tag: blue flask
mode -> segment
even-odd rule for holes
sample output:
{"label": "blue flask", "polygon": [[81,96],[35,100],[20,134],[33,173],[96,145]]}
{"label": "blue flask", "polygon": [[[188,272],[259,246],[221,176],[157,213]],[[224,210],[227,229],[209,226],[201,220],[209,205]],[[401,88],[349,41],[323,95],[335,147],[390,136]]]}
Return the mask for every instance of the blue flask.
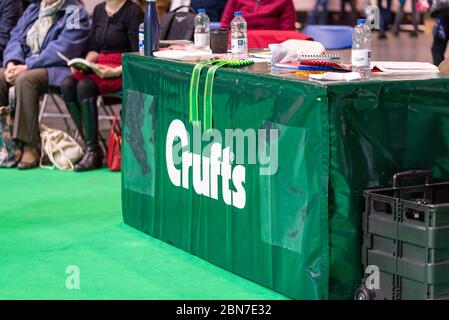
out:
{"label": "blue flask", "polygon": [[146,9],[144,23],[144,54],[147,56],[152,56],[154,52],[159,51],[159,43],[160,39],[159,28],[159,21],[156,0],[146,0]]}

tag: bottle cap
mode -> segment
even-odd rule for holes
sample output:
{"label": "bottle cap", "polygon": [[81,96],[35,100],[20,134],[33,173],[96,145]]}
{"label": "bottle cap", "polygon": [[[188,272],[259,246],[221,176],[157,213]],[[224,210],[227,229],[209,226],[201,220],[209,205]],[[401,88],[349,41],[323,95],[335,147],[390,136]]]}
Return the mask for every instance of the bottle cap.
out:
{"label": "bottle cap", "polygon": [[242,16],[242,12],[240,11],[236,12],[234,14],[235,17],[241,17]]}
{"label": "bottle cap", "polygon": [[367,20],[368,19],[358,19],[357,22],[357,24],[366,24]]}
{"label": "bottle cap", "polygon": [[198,10],[198,14],[204,13],[207,11],[203,8],[199,9]]}

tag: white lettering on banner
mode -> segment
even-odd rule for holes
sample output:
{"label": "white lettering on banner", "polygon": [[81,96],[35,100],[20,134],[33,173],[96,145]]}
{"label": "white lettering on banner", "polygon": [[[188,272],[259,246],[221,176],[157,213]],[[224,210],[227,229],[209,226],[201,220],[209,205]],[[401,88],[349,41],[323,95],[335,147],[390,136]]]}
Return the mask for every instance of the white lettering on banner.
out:
{"label": "white lettering on banner", "polygon": [[[212,145],[210,158],[193,153],[184,149],[189,147],[188,133],[183,123],[179,120],[174,120],[171,124],[168,131],[166,142],[166,159],[168,175],[172,183],[176,186],[189,189],[189,177],[190,167],[193,167],[193,183],[194,189],[197,194],[218,199],[218,176],[221,175],[222,183],[223,200],[228,205],[232,205],[237,208],[242,209],[246,206],[246,192],[244,188],[246,168],[239,164],[232,169],[230,158],[230,148],[222,149],[221,144],[215,143]],[[182,169],[177,169],[174,160],[173,145],[177,139],[180,139],[182,154]],[[231,191],[230,185],[231,180],[236,191]],[[180,147],[176,149],[180,151]]]}
{"label": "white lettering on banner", "polygon": [[[258,136],[251,128],[245,131],[229,129],[225,130],[226,137],[224,147],[222,142],[223,140],[220,131],[216,130],[203,134],[201,132],[201,126],[194,126],[193,131],[193,143],[191,143],[189,135],[183,122],[179,120],[173,120],[169,127],[166,140],[166,162],[168,174],[171,181],[175,186],[189,189],[192,182],[195,193],[217,200],[219,199],[219,189],[222,193],[224,204],[242,209],[246,206],[246,191],[244,187],[246,180],[245,155],[247,155],[247,164],[256,164],[258,158],[260,166],[259,171],[261,175],[273,175],[277,173],[278,167],[278,129],[269,129],[269,141],[266,128],[259,130]],[[202,142],[210,142],[203,150]],[[237,152],[235,157],[233,150]],[[221,188],[218,187],[221,181]]]}

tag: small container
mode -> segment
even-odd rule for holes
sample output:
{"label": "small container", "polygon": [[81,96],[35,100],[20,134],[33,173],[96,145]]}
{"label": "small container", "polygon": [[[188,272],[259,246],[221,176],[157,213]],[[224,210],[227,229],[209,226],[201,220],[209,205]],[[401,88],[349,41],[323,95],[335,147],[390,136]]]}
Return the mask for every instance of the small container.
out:
{"label": "small container", "polygon": [[223,54],[228,52],[229,30],[230,29],[224,28],[221,28],[213,30],[210,32],[211,40],[211,48],[213,53],[219,54]]}

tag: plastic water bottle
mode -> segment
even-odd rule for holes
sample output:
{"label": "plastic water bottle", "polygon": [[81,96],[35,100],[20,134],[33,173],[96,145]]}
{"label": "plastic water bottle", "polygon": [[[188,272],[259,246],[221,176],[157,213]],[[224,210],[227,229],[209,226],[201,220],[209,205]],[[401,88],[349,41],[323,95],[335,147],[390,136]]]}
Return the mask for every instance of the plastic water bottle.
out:
{"label": "plastic water bottle", "polygon": [[195,29],[194,34],[194,44],[196,50],[205,51],[210,51],[210,20],[206,13],[206,9],[198,9],[198,13],[194,20]]}
{"label": "plastic water bottle", "polygon": [[362,78],[369,78],[371,71],[371,50],[372,36],[371,31],[366,22],[366,19],[358,19],[357,22],[357,26],[354,28],[352,40],[352,68],[353,72],[359,72]]}
{"label": "plastic water bottle", "polygon": [[247,29],[247,24],[245,19],[243,17],[241,12],[235,12],[233,20],[231,22],[231,51],[232,55],[236,57],[249,54],[248,53]]}
{"label": "plastic water bottle", "polygon": [[156,0],[146,0],[146,9],[144,21],[144,53],[147,57],[153,55],[153,52],[159,51],[159,42],[160,38],[159,29],[159,23],[158,12],[156,2]]}
{"label": "plastic water bottle", "polygon": [[139,27],[139,54],[144,56],[145,52],[144,48],[145,49],[144,45],[145,41],[145,32],[144,23],[141,23]]}

